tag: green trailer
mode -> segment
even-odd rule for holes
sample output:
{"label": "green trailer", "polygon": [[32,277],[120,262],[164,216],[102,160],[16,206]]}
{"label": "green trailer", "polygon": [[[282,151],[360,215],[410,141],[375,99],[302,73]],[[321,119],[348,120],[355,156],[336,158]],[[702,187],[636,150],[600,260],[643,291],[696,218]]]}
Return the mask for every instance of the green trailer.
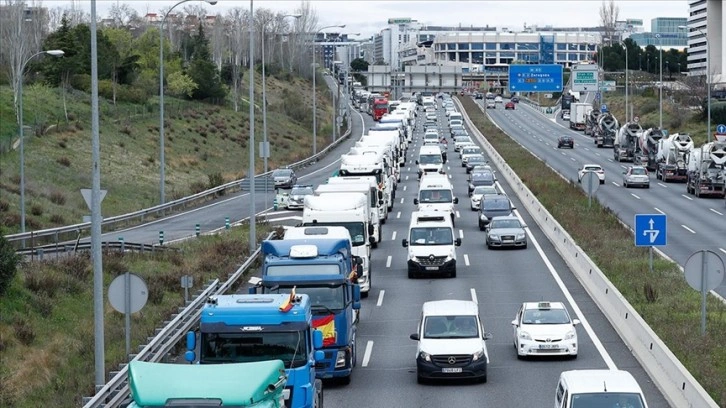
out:
{"label": "green trailer", "polygon": [[131,361],[128,371],[132,402],[127,408],[164,407],[202,407],[211,406],[230,407],[279,408],[284,407],[284,391],[287,379],[283,362],[278,360],[256,362],[200,365],[186,365]]}

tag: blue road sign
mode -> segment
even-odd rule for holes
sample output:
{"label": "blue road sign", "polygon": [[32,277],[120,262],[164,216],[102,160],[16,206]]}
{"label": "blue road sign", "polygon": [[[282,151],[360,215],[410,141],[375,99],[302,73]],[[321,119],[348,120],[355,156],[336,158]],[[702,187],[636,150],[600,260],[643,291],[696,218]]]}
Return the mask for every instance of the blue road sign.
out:
{"label": "blue road sign", "polygon": [[635,246],[663,246],[667,245],[667,230],[666,223],[667,219],[666,215],[660,214],[636,214],[634,223],[635,227]]}
{"label": "blue road sign", "polygon": [[601,113],[605,113],[608,112],[608,108],[606,104],[602,104],[600,109],[601,111]]}
{"label": "blue road sign", "polygon": [[726,134],[726,125],[722,124],[718,124],[716,127],[716,133],[719,134]]}
{"label": "blue road sign", "polygon": [[558,64],[540,64],[536,65],[509,65],[509,88],[510,92],[561,92],[563,89],[563,81],[562,66]]}

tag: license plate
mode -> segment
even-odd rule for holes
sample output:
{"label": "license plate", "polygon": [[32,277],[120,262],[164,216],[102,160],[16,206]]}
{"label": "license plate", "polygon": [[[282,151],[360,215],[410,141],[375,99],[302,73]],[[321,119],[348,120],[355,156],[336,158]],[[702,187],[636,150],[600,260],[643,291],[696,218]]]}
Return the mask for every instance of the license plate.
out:
{"label": "license plate", "polygon": [[538,348],[543,349],[554,349],[558,348],[558,345],[554,344],[543,344],[538,346],[540,347]]}
{"label": "license plate", "polygon": [[435,266],[428,266],[424,268],[427,270],[434,271],[439,270],[439,268]]}
{"label": "license plate", "polygon": [[455,368],[442,368],[442,373],[460,373],[462,372],[462,368],[458,367],[453,367]]}
{"label": "license plate", "polygon": [[508,243],[510,243],[514,241],[511,239],[504,239],[503,242]]}

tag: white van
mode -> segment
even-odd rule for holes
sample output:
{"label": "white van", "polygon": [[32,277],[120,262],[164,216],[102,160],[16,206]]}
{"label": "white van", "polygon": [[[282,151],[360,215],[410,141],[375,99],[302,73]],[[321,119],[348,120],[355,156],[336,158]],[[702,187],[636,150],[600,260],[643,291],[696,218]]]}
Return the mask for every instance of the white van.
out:
{"label": "white van", "polygon": [[454,197],[453,187],[446,174],[432,173],[427,173],[422,177],[417,198],[414,198],[413,203],[418,206],[418,211],[439,211],[451,216],[452,226],[454,223],[455,213],[454,204],[458,204],[458,198]]}
{"label": "white van", "polygon": [[441,171],[443,167],[443,158],[441,148],[437,145],[430,144],[421,146],[418,158],[415,162],[418,167],[418,176],[420,180],[424,173],[437,173]]}
{"label": "white van", "polygon": [[416,356],[417,374],[418,384],[430,379],[476,379],[482,382],[487,382],[487,368],[489,361],[486,341],[493,336],[489,333],[485,332],[479,314],[477,303],[470,300],[441,300],[424,302],[422,312],[416,333],[410,335],[410,339],[418,341]]}
{"label": "white van", "polygon": [[463,115],[459,112],[453,112],[451,113],[450,113],[448,118],[450,126],[452,122],[458,120],[460,124],[463,124]]}
{"label": "white van", "polygon": [[408,248],[407,265],[409,278],[414,278],[423,274],[430,274],[442,276],[456,277],[456,254],[455,247],[461,245],[461,238],[454,238],[454,229],[448,213],[439,211],[416,211],[412,213],[407,238],[402,239],[402,246]]}
{"label": "white van", "polygon": [[648,408],[643,392],[637,382],[629,372],[621,370],[593,369],[591,370],[573,370],[561,372],[556,391],[554,408],[563,408],[620,407],[635,408]]}

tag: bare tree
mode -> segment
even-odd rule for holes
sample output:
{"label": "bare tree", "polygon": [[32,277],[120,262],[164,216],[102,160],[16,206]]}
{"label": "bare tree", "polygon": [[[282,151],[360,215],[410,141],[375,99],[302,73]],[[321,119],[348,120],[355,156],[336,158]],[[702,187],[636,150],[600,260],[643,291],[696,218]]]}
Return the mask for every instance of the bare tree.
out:
{"label": "bare tree", "polygon": [[112,25],[114,28],[127,27],[133,23],[140,21],[140,18],[137,11],[132,7],[125,3],[121,4],[115,4],[111,6],[109,13],[109,17],[112,21]]}
{"label": "bare tree", "polygon": [[228,11],[225,20],[228,25],[229,35],[229,47],[230,51],[229,56],[229,62],[231,66],[232,84],[232,99],[235,112],[239,111],[239,102],[241,91],[241,69],[245,62],[248,54],[247,46],[248,40],[248,33],[249,11],[238,7]]}
{"label": "bare tree", "polygon": [[619,17],[619,7],[615,5],[615,0],[610,0],[607,2],[604,0],[599,11],[599,14],[603,32],[603,38],[612,39],[616,31],[616,22]]}
{"label": "bare tree", "polygon": [[217,66],[217,69],[221,71],[222,67],[223,57],[224,54],[229,52],[227,37],[229,34],[226,29],[227,23],[221,15],[217,15],[214,20],[213,24],[210,28],[208,37],[212,48],[212,56],[213,60]]}
{"label": "bare tree", "polygon": [[291,36],[291,41],[288,41],[289,49],[290,70],[293,66],[297,66],[297,71],[302,74],[307,75],[311,75],[313,71],[311,65],[312,61],[309,52],[313,51],[312,42],[313,44],[315,34],[318,28],[318,19],[317,14],[308,0],[304,0],[296,11],[296,13],[302,16],[295,21],[293,32]]}

